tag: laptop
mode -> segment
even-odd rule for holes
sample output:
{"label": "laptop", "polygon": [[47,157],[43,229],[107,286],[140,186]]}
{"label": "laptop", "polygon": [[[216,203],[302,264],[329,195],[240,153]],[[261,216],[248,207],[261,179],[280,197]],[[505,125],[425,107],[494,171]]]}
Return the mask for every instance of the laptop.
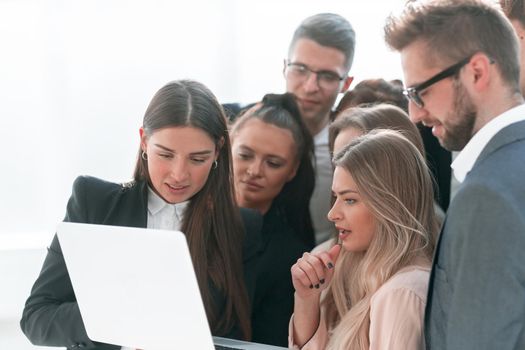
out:
{"label": "laptop", "polygon": [[140,228],[62,222],[57,225],[57,234],[88,337],[95,341],[146,350],[169,350],[183,348],[210,350],[217,348],[257,350],[284,349],[279,347],[212,336],[207,320],[185,236],[183,232]]}

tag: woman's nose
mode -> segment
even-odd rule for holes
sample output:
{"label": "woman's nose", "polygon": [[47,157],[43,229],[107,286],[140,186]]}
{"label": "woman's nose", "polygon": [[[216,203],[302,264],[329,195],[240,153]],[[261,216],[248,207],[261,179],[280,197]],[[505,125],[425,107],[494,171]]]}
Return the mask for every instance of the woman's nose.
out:
{"label": "woman's nose", "polygon": [[188,179],[189,175],[189,173],[187,165],[185,160],[181,159],[175,159],[173,162],[171,169],[171,177],[177,182],[182,182]]}
{"label": "woman's nose", "polygon": [[252,162],[251,162],[247,169],[247,174],[250,176],[259,176],[261,172],[261,162],[259,161],[254,161]]}
{"label": "woman's nose", "polygon": [[341,219],[340,213],[338,209],[337,199],[328,213],[327,216],[327,217],[329,221],[335,222]]}

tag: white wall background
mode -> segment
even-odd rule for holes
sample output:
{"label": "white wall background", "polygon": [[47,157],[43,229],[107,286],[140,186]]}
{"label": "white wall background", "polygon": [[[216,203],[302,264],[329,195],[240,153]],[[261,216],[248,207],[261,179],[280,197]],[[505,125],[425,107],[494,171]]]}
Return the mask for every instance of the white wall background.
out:
{"label": "white wall background", "polygon": [[118,181],[130,179],[138,144],[138,129],[148,102],[155,92],[168,81],[183,78],[197,79],[209,86],[222,102],[250,102],[260,99],[266,92],[283,92],[282,62],[294,29],[303,18],[318,12],[337,12],[349,19],[357,32],[357,46],[352,74],[359,80],[376,77],[401,78],[397,54],[390,52],[383,43],[382,28],[387,15],[400,6],[401,1],[281,0],[199,0],[185,1],[151,0],[0,0],[0,162],[1,166],[0,233],[33,233],[52,232],[56,223],[62,219],[73,179],[81,173]]}
{"label": "white wall background", "polygon": [[382,27],[388,14],[401,8],[402,0],[349,1],[345,0],[199,0],[183,1],[149,0],[0,0],[0,286],[0,348],[19,349],[30,346],[16,326],[25,299],[38,272],[56,223],[62,220],[74,177],[87,174],[113,181],[125,181],[131,177],[139,140],[138,129],[149,100],[160,87],[170,80],[188,78],[199,80],[208,86],[222,102],[254,102],[269,92],[284,92],[282,66],[294,28],[307,16],[321,12],[336,12],[349,19],[357,34],[356,55],[351,73],[358,81],[369,78],[402,78],[397,55],[386,48],[382,36]]}

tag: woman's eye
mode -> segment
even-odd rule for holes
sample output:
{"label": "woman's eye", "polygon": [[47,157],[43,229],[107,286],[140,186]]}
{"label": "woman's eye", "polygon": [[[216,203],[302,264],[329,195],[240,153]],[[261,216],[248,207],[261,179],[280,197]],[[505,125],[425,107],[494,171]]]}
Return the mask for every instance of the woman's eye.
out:
{"label": "woman's eye", "polygon": [[174,156],[172,154],[166,153],[161,153],[158,155],[162,158],[166,159],[170,159]]}
{"label": "woman's eye", "polygon": [[352,204],[356,203],[356,200],[354,199],[346,199],[345,202],[347,204]]}
{"label": "woman's eye", "polygon": [[251,155],[244,153],[238,153],[238,157],[241,159],[246,160],[251,158]]}
{"label": "woman's eye", "polygon": [[275,168],[279,168],[283,165],[282,164],[278,162],[268,161],[267,163],[270,167]]}
{"label": "woman's eye", "polygon": [[196,163],[203,163],[208,159],[200,158],[192,158],[191,160]]}

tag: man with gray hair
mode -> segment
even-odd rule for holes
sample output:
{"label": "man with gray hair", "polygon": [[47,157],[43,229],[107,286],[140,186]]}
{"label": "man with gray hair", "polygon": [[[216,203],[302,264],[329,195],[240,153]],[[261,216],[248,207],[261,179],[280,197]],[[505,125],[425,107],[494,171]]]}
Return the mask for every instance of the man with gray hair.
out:
{"label": "man with gray hair", "polygon": [[328,127],[330,120],[332,108],[339,93],[344,93],[350,85],[353,78],[348,75],[353,61],[355,42],[355,33],[350,23],[338,14],[322,13],[306,18],[295,31],[289,47],[288,56],[285,60],[283,69],[287,91],[295,94],[303,118],[314,139],[316,164],[316,185],[311,199],[310,210],[317,243],[324,241],[330,237],[334,227],[326,218],[331,205],[331,185],[333,173],[328,143]]}
{"label": "man with gray hair", "polygon": [[510,23],[493,3],[480,0],[435,0],[410,2],[399,17],[389,17],[385,28],[385,39],[389,46],[400,52],[411,119],[432,127],[432,132],[444,147],[453,151],[461,151],[452,164],[455,176],[462,183],[451,203],[436,248],[430,280],[425,317],[425,334],[427,350],[442,349],[525,349],[525,264],[523,260],[525,247],[525,107],[519,84],[520,65],[518,40]]}

